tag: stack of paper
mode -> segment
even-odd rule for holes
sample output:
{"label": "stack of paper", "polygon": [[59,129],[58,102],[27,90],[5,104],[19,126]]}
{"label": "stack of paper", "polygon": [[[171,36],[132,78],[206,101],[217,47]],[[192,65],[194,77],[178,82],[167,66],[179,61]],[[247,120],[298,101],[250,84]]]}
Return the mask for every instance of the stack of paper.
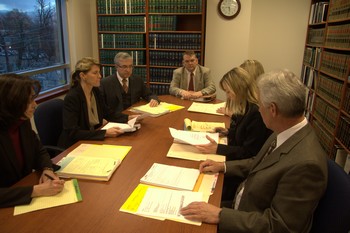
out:
{"label": "stack of paper", "polygon": [[171,146],[167,154],[167,157],[182,159],[197,161],[206,161],[204,160],[210,159],[219,162],[223,162],[226,160],[226,156],[214,154],[204,154],[200,152],[197,148],[191,145],[183,144],[174,142]]}
{"label": "stack of paper", "polygon": [[177,130],[173,128],[169,128],[171,136],[174,138],[174,142],[183,143],[193,145],[198,145],[207,144],[211,142],[205,137],[208,136],[214,140],[218,143],[219,141],[219,134],[217,133],[196,132],[191,131]]}
{"label": "stack of paper", "polygon": [[108,181],[113,173],[119,165],[131,148],[130,146],[103,145],[91,144],[82,144],[75,149],[65,157],[61,159],[58,164],[62,167],[57,171],[58,175],[62,177],[76,178],[96,180]]}
{"label": "stack of paper", "polygon": [[209,114],[220,115],[224,115],[224,114],[216,112],[218,108],[225,107],[226,103],[224,102],[216,104],[205,103],[201,103],[195,102],[188,108],[188,111],[195,112],[205,113]]}
{"label": "stack of paper", "polygon": [[201,132],[214,132],[215,128],[219,127],[224,128],[225,128],[225,123],[223,122],[204,122],[192,121],[188,118],[185,118],[184,120],[185,130]]}
{"label": "stack of paper", "polygon": [[33,198],[30,204],[26,205],[16,206],[14,209],[14,215],[17,215],[26,213],[38,210],[54,207],[64,205],[78,202],[82,201],[82,198],[77,180],[73,179],[65,182],[63,190],[58,194],[53,196],[45,196],[37,197]]}
{"label": "stack of paper", "polygon": [[180,190],[187,190],[191,191],[193,190],[200,173],[198,169],[180,167],[155,163],[154,163],[148,171],[140,180],[141,183],[152,185]]}
{"label": "stack of paper", "polygon": [[152,107],[148,104],[142,105],[141,106],[133,107],[131,110],[135,112],[145,113],[149,113],[151,116],[156,117],[163,115],[167,113],[171,112],[184,108],[184,106],[177,105],[173,104],[170,104],[165,102],[161,102],[157,107]]}

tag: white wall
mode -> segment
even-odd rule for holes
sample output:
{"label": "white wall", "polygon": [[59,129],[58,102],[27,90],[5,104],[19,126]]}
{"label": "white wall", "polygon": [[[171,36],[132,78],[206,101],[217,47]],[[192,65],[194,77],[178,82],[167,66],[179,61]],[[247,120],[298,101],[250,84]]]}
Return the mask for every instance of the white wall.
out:
{"label": "white wall", "polygon": [[[287,68],[299,75],[300,75],[306,32],[309,7],[311,1],[299,0],[241,0],[241,12],[234,20],[225,20],[220,17],[217,12],[217,7],[218,1],[212,1],[208,0],[207,5],[206,56],[205,65],[210,68],[217,84],[222,76],[233,67],[238,66],[246,59],[256,59],[262,63],[266,72],[272,69]],[[225,99],[224,93],[218,89],[218,98]]]}
{"label": "white wall", "polygon": [[[257,59],[262,63],[266,71],[279,68],[287,68],[299,75],[300,75],[306,32],[310,1],[300,0],[241,0],[241,12],[234,20],[226,20],[220,17],[217,11],[218,0],[207,0],[207,8],[206,43],[205,65],[211,69],[216,84],[218,84],[222,76],[233,67],[238,66],[246,59]],[[67,0],[70,48],[72,65],[73,67],[77,60],[85,56],[92,56],[98,59],[96,9],[96,0]],[[218,89],[218,98],[225,99],[224,93]]]}

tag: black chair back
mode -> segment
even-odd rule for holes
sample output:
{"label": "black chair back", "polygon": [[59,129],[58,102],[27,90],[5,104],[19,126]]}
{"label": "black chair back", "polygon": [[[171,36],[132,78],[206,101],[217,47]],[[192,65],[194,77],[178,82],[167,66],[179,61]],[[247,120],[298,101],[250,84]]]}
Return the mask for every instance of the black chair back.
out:
{"label": "black chair back", "polygon": [[315,211],[311,233],[348,233],[350,229],[350,176],[344,172],[342,168],[332,160],[328,159],[327,163],[328,167],[328,183],[326,191],[324,195],[321,199]]}

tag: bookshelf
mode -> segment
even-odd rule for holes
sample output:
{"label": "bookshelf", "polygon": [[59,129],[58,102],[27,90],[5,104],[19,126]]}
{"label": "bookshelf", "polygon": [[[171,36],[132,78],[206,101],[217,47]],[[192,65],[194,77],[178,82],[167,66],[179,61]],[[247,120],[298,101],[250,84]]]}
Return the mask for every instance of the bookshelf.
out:
{"label": "bookshelf", "polygon": [[99,57],[102,67],[101,69],[103,78],[116,72],[115,71],[113,59],[116,53],[121,51],[128,52],[133,56],[134,62],[133,74],[143,77],[147,86],[155,93],[159,95],[168,94],[173,71],[175,69],[182,66],[182,55],[185,50],[194,50],[198,58],[201,65],[204,65],[206,0],[96,0],[97,22]]}
{"label": "bookshelf", "polygon": [[305,115],[314,127],[317,134],[324,149],[330,158],[335,159],[337,154],[341,151],[344,155],[350,156],[350,67],[350,1],[336,0],[321,1],[319,0],[312,0],[311,3],[304,54],[302,72],[301,76],[304,83],[308,88],[307,109]]}

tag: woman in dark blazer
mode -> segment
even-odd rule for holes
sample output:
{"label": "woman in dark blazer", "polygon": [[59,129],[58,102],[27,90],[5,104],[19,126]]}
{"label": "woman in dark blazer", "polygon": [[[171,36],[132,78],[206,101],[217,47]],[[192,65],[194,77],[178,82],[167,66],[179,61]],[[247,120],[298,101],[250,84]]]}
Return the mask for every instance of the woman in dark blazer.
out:
{"label": "woman in dark blazer", "polygon": [[220,82],[220,87],[225,91],[227,96],[226,105],[226,112],[230,112],[232,114],[231,119],[230,128],[216,128],[216,132],[220,132],[220,136],[227,136],[228,141],[228,145],[218,144],[209,137],[210,143],[196,147],[203,153],[208,153],[225,155],[227,161],[230,160],[245,159],[255,156],[259,151],[271,132],[265,125],[258,110],[258,104],[256,86],[255,80],[252,77],[247,71],[240,67],[236,67],[224,75]]}
{"label": "woman in dark blazer", "polygon": [[[0,207],[8,207],[17,205],[30,204],[32,197],[43,196],[50,196],[61,192],[64,186],[64,181],[59,179],[53,172],[51,160],[46,150],[43,148],[31,126],[30,119],[33,116],[36,105],[35,98],[40,90],[40,83],[25,76],[21,76],[14,74],[0,75],[0,171]],[[34,170],[42,171],[38,185],[10,187],[33,171]]]}
{"label": "woman in dark blazer", "polygon": [[104,140],[105,137],[116,137],[122,134],[124,132],[117,127],[110,128],[106,130],[98,130],[106,122],[104,119],[114,122],[127,122],[129,117],[121,112],[116,112],[107,108],[101,97],[99,89],[101,77],[100,72],[100,65],[94,58],[86,57],[78,61],[75,68],[75,71],[72,76],[72,86],[64,99],[63,120],[63,130],[58,143],[60,147],[67,148],[79,140]]}

